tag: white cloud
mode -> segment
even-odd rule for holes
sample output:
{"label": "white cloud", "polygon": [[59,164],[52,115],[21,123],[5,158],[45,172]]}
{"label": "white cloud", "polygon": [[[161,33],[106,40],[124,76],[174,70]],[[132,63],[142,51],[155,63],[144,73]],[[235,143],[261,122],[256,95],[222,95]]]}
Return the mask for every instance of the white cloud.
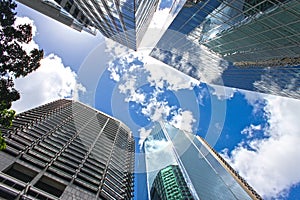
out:
{"label": "white cloud", "polygon": [[176,70],[157,60],[152,58],[148,58],[147,61],[152,64],[145,64],[145,69],[149,72],[149,76],[147,78],[149,82],[151,85],[155,85],[155,87],[162,88],[165,86],[168,90],[177,91],[183,89],[192,89],[193,86],[199,83],[198,81]]}
{"label": "white cloud", "polygon": [[227,87],[226,87],[218,85],[213,85],[209,84],[208,86],[212,88],[214,90],[210,90],[210,93],[213,95],[217,96],[219,100],[224,100],[233,98],[234,94],[237,90],[238,89]]}
{"label": "white cloud", "polygon": [[[13,103],[12,108],[16,110],[17,112],[21,112],[57,99],[62,98],[71,98],[78,99],[78,92],[85,92],[85,88],[76,80],[77,74],[69,67],[65,67],[60,58],[54,54],[50,54],[42,59],[40,63],[41,65],[37,70],[27,75],[27,76],[15,79],[15,87],[20,93],[21,99]],[[30,24],[32,27],[32,32],[33,38],[28,44],[22,45],[25,50],[29,52],[34,48],[39,48],[38,44],[34,40],[34,36],[36,35],[37,29],[33,21],[27,17],[16,17],[15,26],[22,24]]]}
{"label": "white cloud", "polygon": [[[270,95],[265,97],[267,103],[265,107],[265,111],[267,113],[269,127],[265,129],[265,135],[269,137],[262,139],[256,139],[249,142],[248,143],[252,150],[247,149],[242,143],[233,150],[230,158],[224,152],[224,155],[235,169],[237,169],[244,178],[266,199],[275,198],[281,198],[287,195],[290,188],[300,182],[299,166],[300,164],[300,145],[300,128],[299,123],[300,101],[292,99],[284,98]],[[250,129],[259,129],[260,127],[250,126]]]}
{"label": "white cloud", "polygon": [[141,148],[145,140],[150,134],[152,130],[153,129],[148,129],[148,130],[143,127],[139,129],[139,144],[140,148]]}
{"label": "white cloud", "polygon": [[260,125],[255,125],[251,124],[251,125],[244,128],[241,132],[243,134],[247,135],[247,138],[252,138],[254,135],[255,131],[258,131],[262,129],[261,125],[259,124]]}
{"label": "white cloud", "polygon": [[227,67],[228,63],[216,54],[212,53],[209,49],[202,45],[195,44],[184,35],[175,31],[168,30],[163,37],[159,42],[157,46],[151,54],[155,58],[162,60],[174,68],[202,82],[210,84],[222,84],[221,77],[222,73]]}
{"label": "white cloud", "polygon": [[253,107],[252,112],[254,114],[256,114],[263,106],[265,101],[264,96],[265,98],[266,94],[256,92],[245,90],[243,90],[239,89],[238,91],[244,95],[246,100],[247,100],[248,104],[252,106]]}
{"label": "white cloud", "polygon": [[170,115],[172,110],[177,109],[174,107],[170,107],[166,101],[158,101],[156,96],[155,96],[149,100],[145,108],[142,108],[141,112],[146,116],[150,118],[152,122],[156,122],[166,120],[166,118]]}
{"label": "white cloud", "polygon": [[[111,53],[112,59],[108,65],[108,69],[110,72],[110,78],[118,83],[118,89],[120,93],[125,95],[124,102],[133,102],[141,104],[142,108],[140,111],[143,115],[153,122],[164,121],[168,120],[177,127],[191,132],[195,121],[192,111],[184,110],[175,106],[170,106],[166,99],[159,98],[164,92],[166,90],[172,91],[176,94],[177,91],[186,89],[191,90],[194,86],[200,82],[186,75],[147,55],[147,51],[140,50],[139,52],[128,51],[118,44],[113,42],[107,44],[106,51]],[[149,135],[149,130],[140,129],[140,140],[139,144],[141,145],[145,138],[144,135]],[[154,89],[150,92],[145,93],[141,87],[148,84]]]}
{"label": "white cloud", "polygon": [[[167,118],[170,117],[169,122],[169,123],[175,127],[188,132],[193,132],[193,126],[196,121],[194,117],[192,112],[188,110],[183,110],[174,106],[169,106],[167,101],[158,101],[157,98],[157,94],[155,94],[149,101],[145,102],[146,107],[142,109],[142,113],[149,118],[152,122],[156,122],[167,121]],[[150,134],[151,130],[147,130],[143,128],[141,129],[140,130],[140,139],[139,144],[142,145],[146,137]]]}
{"label": "white cloud", "polygon": [[61,58],[51,53],[50,55],[42,59],[40,68],[25,77],[16,79],[15,84],[16,89],[21,93],[21,99],[13,103],[13,107],[17,112],[21,112],[39,105],[41,105],[54,100],[67,97],[70,98],[78,98],[78,92],[84,92],[85,88],[81,84],[76,81],[76,75],[74,71],[72,71],[70,67],[65,67],[62,62]]}
{"label": "white cloud", "polygon": [[191,133],[193,133],[193,126],[196,121],[194,118],[193,113],[191,111],[185,110],[187,111],[182,111],[180,108],[178,113],[173,117],[169,123],[175,127],[188,132]]}
{"label": "white cloud", "polygon": [[106,46],[105,52],[106,52],[112,55],[113,56],[118,56],[123,55],[127,52],[133,50],[131,50],[125,46],[120,44],[121,43],[118,43],[111,39],[107,38],[105,38],[105,42]]}

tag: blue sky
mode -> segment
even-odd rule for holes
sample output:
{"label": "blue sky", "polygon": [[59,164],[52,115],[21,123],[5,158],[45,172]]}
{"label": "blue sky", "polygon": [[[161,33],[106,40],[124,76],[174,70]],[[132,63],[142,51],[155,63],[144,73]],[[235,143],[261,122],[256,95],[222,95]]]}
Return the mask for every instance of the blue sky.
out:
{"label": "blue sky", "polygon": [[[20,101],[14,104],[14,108],[19,112],[62,97],[71,97],[77,99],[121,120],[130,127],[136,139],[136,148],[139,156],[143,156],[139,149],[141,143],[151,129],[154,121],[165,120],[177,127],[193,132],[205,138],[217,151],[221,153],[234,168],[261,194],[267,199],[300,199],[300,175],[298,171],[299,158],[300,127],[298,120],[300,108],[300,101],[239,90],[205,85],[147,56],[147,48],[137,53],[131,51],[109,40],[105,40],[99,33],[96,37],[83,32],[81,33],[43,16],[19,4],[17,12],[20,17],[26,16],[33,20],[36,28],[36,33],[34,37],[34,45],[44,49],[45,56],[41,69],[26,78],[16,80],[16,86],[20,91],[22,96]],[[172,4],[166,0],[161,8],[156,14],[160,16],[166,13],[165,9]],[[142,176],[135,188],[142,192],[143,185],[139,183],[145,181]],[[137,172],[143,174],[143,166],[136,165]],[[144,199],[140,191],[137,199]],[[29,19],[21,19],[25,21],[28,23]]]}

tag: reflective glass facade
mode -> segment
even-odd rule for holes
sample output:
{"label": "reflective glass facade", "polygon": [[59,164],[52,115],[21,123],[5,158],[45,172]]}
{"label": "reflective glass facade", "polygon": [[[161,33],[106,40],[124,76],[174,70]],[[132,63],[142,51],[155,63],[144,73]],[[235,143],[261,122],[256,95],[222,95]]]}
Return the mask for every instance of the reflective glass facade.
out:
{"label": "reflective glass facade", "polygon": [[[300,57],[300,50],[299,46],[300,38],[300,2],[293,0],[270,0],[264,1],[250,0],[246,0],[242,3],[237,1],[227,3],[236,7],[228,8],[228,13],[235,11],[235,13],[227,16],[225,20],[219,13],[226,9],[227,5],[225,4],[210,15],[210,18],[205,20],[202,30],[210,30],[203,34],[201,38],[197,38],[199,42],[229,61],[233,62],[238,65],[247,66],[266,61],[278,60],[286,58],[295,58]],[[196,39],[194,32],[189,35]]]}
{"label": "reflective glass facade", "polygon": [[134,140],[130,131],[123,123],[87,106],[80,103],[69,100],[59,100],[30,110],[17,115],[11,128],[7,129],[1,130],[6,140],[7,148],[0,153],[1,162],[0,167],[0,197],[6,199],[94,199],[132,199],[133,193]]}
{"label": "reflective glass facade", "polygon": [[19,0],[17,1],[35,10],[68,26],[78,31],[82,31],[83,30],[90,33],[94,35],[96,35],[96,27],[92,26],[88,18],[87,19],[81,10],[79,10],[79,7],[75,5],[73,6],[74,3],[66,1],[66,0],[61,1],[47,0]]}
{"label": "reflective glass facade", "polygon": [[[300,2],[296,0],[217,0],[195,1],[188,1],[175,18],[152,52],[152,56],[193,77],[205,83],[221,85],[289,97],[295,98],[299,98],[299,93],[300,53]],[[271,78],[272,83],[265,83],[266,77]],[[266,89],[266,85],[271,85],[270,89]]]}
{"label": "reflective glass facade", "polygon": [[[110,38],[132,49],[136,50],[142,39],[156,9],[158,4],[158,0],[100,0],[32,0],[34,1],[18,0],[21,2],[59,21],[63,22],[65,17],[72,18],[74,22],[73,24],[77,24],[79,31],[83,29],[92,33],[95,33],[95,29],[99,30],[105,37]],[[48,10],[45,6],[49,8],[55,8],[66,15],[59,17],[53,16]],[[45,7],[44,10],[40,7]]]}
{"label": "reflective glass facade", "polygon": [[185,181],[180,169],[177,165],[171,165],[159,171],[155,179],[151,188],[150,194],[152,200],[167,200],[176,199],[193,200],[193,198]]}
{"label": "reflective glass facade", "polygon": [[[170,125],[160,123],[162,124],[157,125],[162,131],[165,137],[163,140],[170,143],[173,154],[186,182],[192,195],[196,199],[225,199],[223,200],[232,199],[261,199],[261,197],[254,191],[252,187],[248,185],[244,179],[239,176],[237,172],[231,168],[225,160],[217,153],[200,137],[177,129]],[[146,152],[146,161],[151,165],[157,162],[162,162],[166,158],[162,156],[155,160],[153,155],[151,159],[147,159],[147,150]],[[146,145],[145,148],[154,144],[158,141],[145,141]],[[164,150],[165,146],[160,146],[160,150],[156,152],[160,152]],[[155,175],[159,174],[157,171]],[[155,153],[153,150],[151,153]],[[147,183],[151,185],[151,182]]]}
{"label": "reflective glass facade", "polygon": [[173,154],[171,143],[167,141],[163,131],[160,126],[156,126],[152,131],[150,136],[147,137],[144,142],[143,147],[143,151],[145,155],[146,168],[147,176],[147,180],[148,198],[151,199],[150,194],[151,188],[153,184],[155,178],[160,170],[170,165],[172,165],[176,164],[176,161],[174,153]]}

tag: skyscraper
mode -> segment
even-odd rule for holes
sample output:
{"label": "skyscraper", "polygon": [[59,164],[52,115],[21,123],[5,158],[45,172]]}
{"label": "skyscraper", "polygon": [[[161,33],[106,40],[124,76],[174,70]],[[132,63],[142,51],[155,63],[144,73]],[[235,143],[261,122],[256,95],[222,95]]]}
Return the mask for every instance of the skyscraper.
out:
{"label": "skyscraper", "polygon": [[64,99],[52,102],[19,114],[15,117],[12,128],[1,130],[6,140],[7,147],[4,151],[0,152],[1,163],[0,164],[0,197],[7,199],[14,199],[18,198],[23,199],[94,199],[98,198],[103,199],[131,199],[133,195],[134,142],[132,134],[128,128],[121,122],[105,114],[91,108],[79,102]]}
{"label": "skyscraper", "polygon": [[185,181],[180,169],[179,169],[178,165],[170,165],[160,170],[156,176],[150,191],[151,199],[154,200],[164,200],[179,199],[192,200],[193,198]]}
{"label": "skyscraper", "polygon": [[[300,69],[300,47],[300,2],[296,0],[266,0],[262,1],[252,0],[228,0],[222,1],[218,0],[196,1],[188,1],[175,18],[150,55],[156,58],[196,79],[206,83],[220,85],[270,94],[285,96],[299,99]],[[271,83],[266,83],[267,76]]]}
{"label": "skyscraper", "polygon": [[158,0],[124,0],[120,1],[104,0],[101,1],[91,0],[31,0],[17,0],[20,2],[54,19],[79,31],[84,30],[96,35],[96,30],[99,30],[103,36],[110,38],[117,42],[126,46],[131,49],[136,50],[140,43],[158,5]]}
{"label": "skyscraper", "polygon": [[[216,27],[216,20],[220,21],[221,20],[220,16],[215,16],[206,21],[203,29],[208,30],[200,39],[199,42],[223,57],[225,59],[239,66],[253,66],[262,65],[263,62],[268,62],[270,66],[280,66],[288,64],[294,65],[299,64],[300,51],[299,44],[300,40],[299,36],[300,22],[299,15],[300,17],[300,5],[299,1],[291,0],[270,0],[261,2],[256,0],[246,0],[242,5],[240,2],[240,10],[237,12],[228,20],[231,22],[218,29]],[[291,62],[293,59],[295,63]]]}
{"label": "skyscraper", "polygon": [[[262,199],[247,182],[234,170],[230,167],[226,161],[205,142],[202,138],[175,128],[171,125],[160,123],[156,127],[147,138],[144,143],[147,170],[148,188],[154,187],[155,178],[159,173],[160,170],[171,165],[178,165],[181,171],[185,181],[194,199]],[[164,154],[168,152],[168,157]]]}

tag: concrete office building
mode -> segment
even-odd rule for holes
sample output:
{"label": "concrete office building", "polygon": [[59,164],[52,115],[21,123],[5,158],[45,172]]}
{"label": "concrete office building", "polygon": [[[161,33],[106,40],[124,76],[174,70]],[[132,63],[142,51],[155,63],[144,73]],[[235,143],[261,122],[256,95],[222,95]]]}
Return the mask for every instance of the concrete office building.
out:
{"label": "concrete office building", "polygon": [[12,128],[1,130],[6,140],[7,146],[5,150],[0,152],[1,161],[0,166],[0,197],[7,199],[104,199],[132,199],[133,195],[134,146],[134,140],[131,132],[123,123],[107,115],[78,102],[62,99],[38,107],[19,114],[15,117]]}

